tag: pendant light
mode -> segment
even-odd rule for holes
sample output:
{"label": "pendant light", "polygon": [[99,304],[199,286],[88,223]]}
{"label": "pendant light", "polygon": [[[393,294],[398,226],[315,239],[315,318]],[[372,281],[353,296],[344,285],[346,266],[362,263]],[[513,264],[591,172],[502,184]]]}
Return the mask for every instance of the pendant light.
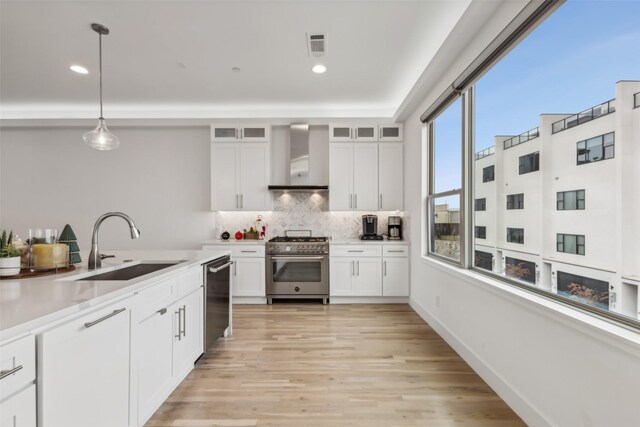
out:
{"label": "pendant light", "polygon": [[120,144],[119,138],[112,134],[108,129],[105,121],[103,117],[102,92],[102,35],[109,35],[109,29],[101,24],[93,23],[92,22],[91,27],[99,36],[99,64],[100,96],[100,115],[98,125],[95,129],[84,134],[83,138],[86,144],[91,147],[98,150],[112,150],[118,148]]}

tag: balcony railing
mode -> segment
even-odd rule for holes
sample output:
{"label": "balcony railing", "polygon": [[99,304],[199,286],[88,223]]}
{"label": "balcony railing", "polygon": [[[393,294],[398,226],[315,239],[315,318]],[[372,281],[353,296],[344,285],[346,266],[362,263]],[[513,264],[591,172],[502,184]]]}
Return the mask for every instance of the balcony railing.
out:
{"label": "balcony railing", "polygon": [[554,134],[559,132],[579,125],[595,119],[602,116],[615,112],[615,107],[614,103],[615,99],[613,99],[581,112],[568,117],[552,124],[552,133]]}
{"label": "balcony railing", "polygon": [[634,108],[636,108],[640,107],[640,92],[634,94]]}
{"label": "balcony railing", "polygon": [[492,146],[479,152],[475,154],[475,160],[478,160],[491,155],[495,153],[495,146]]}
{"label": "balcony railing", "polygon": [[537,127],[521,134],[508,139],[503,141],[503,146],[505,150],[512,147],[523,143],[536,138],[539,137],[539,128]]}

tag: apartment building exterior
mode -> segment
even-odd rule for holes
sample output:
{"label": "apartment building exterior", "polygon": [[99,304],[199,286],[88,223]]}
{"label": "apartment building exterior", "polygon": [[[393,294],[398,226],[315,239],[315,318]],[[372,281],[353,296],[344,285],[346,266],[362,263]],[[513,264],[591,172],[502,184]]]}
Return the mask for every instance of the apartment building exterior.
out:
{"label": "apartment building exterior", "polygon": [[475,238],[475,266],[604,309],[640,319],[639,291],[640,283],[640,144],[640,81],[623,81],[616,84],[616,98],[575,114],[542,114],[539,119],[539,126],[516,136],[496,136],[494,146],[475,154],[474,222]]}

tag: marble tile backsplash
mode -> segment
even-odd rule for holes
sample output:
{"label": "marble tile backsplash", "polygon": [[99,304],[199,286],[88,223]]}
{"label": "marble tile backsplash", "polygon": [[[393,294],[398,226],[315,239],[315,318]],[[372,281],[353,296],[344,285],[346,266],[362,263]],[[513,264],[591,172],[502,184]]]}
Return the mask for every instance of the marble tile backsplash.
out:
{"label": "marble tile backsplash", "polygon": [[216,212],[215,223],[216,238],[224,231],[230,232],[232,236],[236,231],[246,229],[256,225],[256,215],[262,215],[262,222],[266,227],[267,239],[277,236],[284,236],[286,230],[310,230],[313,236],[325,236],[336,240],[358,238],[362,231],[362,225],[361,218],[363,214],[372,213],[378,215],[378,234],[387,233],[387,220],[390,215],[403,215],[395,211],[373,212],[359,212],[329,211],[328,194],[324,193],[284,193],[276,192],[274,196],[273,211],[265,212]]}

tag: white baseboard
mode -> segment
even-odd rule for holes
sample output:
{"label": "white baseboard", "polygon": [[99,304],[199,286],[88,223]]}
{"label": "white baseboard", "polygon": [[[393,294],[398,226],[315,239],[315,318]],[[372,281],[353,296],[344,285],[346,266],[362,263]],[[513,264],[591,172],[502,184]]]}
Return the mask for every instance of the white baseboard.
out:
{"label": "white baseboard", "polygon": [[413,298],[408,302],[415,312],[437,332],[462,358],[514,411],[528,426],[543,427],[550,427],[554,425],[543,417],[544,416],[502,377],[497,373],[488,365],[472,350],[452,332],[435,318],[419,303]]}
{"label": "white baseboard", "polygon": [[329,304],[406,304],[410,301],[408,297],[349,297],[347,296],[343,297],[333,296],[329,298]]}
{"label": "white baseboard", "polygon": [[267,304],[267,300],[266,297],[248,297],[234,296],[233,299],[233,304]]}

